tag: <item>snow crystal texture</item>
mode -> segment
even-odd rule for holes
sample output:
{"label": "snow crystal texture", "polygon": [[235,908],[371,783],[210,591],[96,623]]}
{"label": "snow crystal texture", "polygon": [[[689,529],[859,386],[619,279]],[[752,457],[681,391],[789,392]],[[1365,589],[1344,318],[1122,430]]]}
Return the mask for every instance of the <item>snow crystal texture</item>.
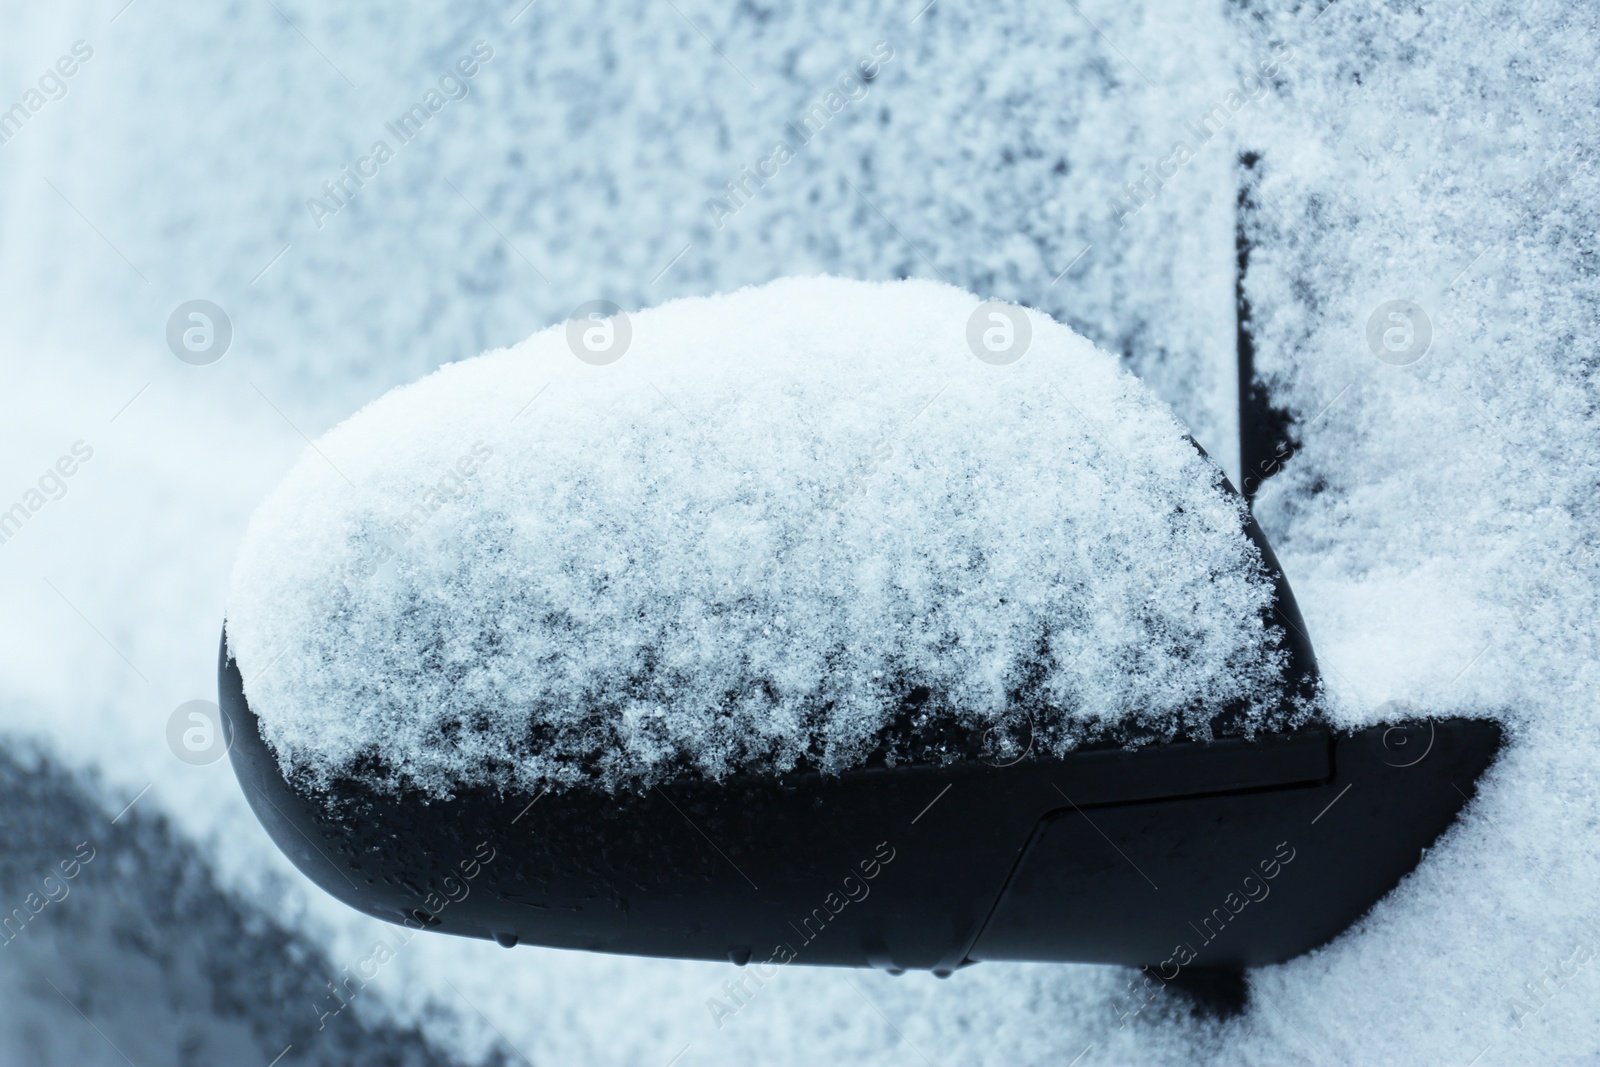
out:
{"label": "snow crystal texture", "polygon": [[[1265,624],[1273,589],[1243,528],[1244,510],[1165,405],[1086,339],[1034,312],[1026,354],[1005,366],[977,359],[967,337],[978,298],[934,281],[876,283],[814,277],[666,304],[610,327],[632,339],[614,364],[577,359],[564,324],[393,391],[333,430],[305,455],[254,517],[237,560],[229,602],[229,631],[251,702],[285,770],[323,781],[350,774],[445,794],[455,786],[644,782],[688,769],[710,776],[811,766],[830,771],[904,754],[886,735],[900,714],[912,733],[983,737],[1033,736],[1035,750],[1061,752],[1130,718],[1154,730],[1201,732],[1225,708],[1258,722],[1283,703],[1281,632]],[[919,753],[953,759],[960,745]]]}
{"label": "snow crystal texture", "polygon": [[[1245,284],[1257,314],[1257,363],[1297,422],[1295,455],[1259,497],[1257,511],[1295,588],[1338,716],[1373,723],[1404,702],[1425,715],[1494,714],[1511,740],[1459,823],[1367,920],[1315,955],[1250,972],[1251,1008],[1227,1023],[1191,1018],[1181,997],[1165,996],[1122,1026],[1138,976],[1115,968],[985,963],[948,980],[791,967],[730,1025],[715,1029],[703,1008],[733,967],[418,938],[353,1009],[393,1004],[454,1050],[488,1060],[500,1032],[536,1063],[816,1064],[1558,1063],[1600,1055],[1600,968],[1573,950],[1594,945],[1595,796],[1600,794],[1596,349],[1599,112],[1600,8],[1546,0],[1447,4],[1299,1],[970,4],[811,0],[785,6],[609,0],[593,5],[393,4],[113,5],[5,3],[7,107],[78,37],[96,56],[0,153],[5,388],[0,390],[0,470],[12,499],[77,437],[95,446],[95,460],[0,553],[2,719],[117,783],[108,818],[154,781],[127,819],[158,806],[225,872],[278,872],[254,897],[348,964],[368,954],[381,926],[310,887],[260,830],[227,766],[175,767],[162,733],[167,712],[214,689],[214,641],[230,564],[249,515],[312,437],[382,390],[532,333],[598,296],[635,308],[800,273],[932,277],[1043,309],[1120,357],[1223,462],[1232,436],[1235,158],[1261,154],[1257,240]],[[304,205],[481,36],[497,51],[470,88],[320,230]],[[871,88],[719,229],[705,206],[879,39],[896,49]],[[233,317],[236,348],[211,368],[178,363],[161,331],[176,304],[214,299]],[[125,1062],[55,991],[19,966],[9,1004],[21,1022],[53,1012],[81,1030],[83,1056],[16,1055],[27,1062]],[[1412,299],[1432,318],[1433,347],[1409,367],[1379,360],[1364,335],[1374,309]],[[77,1002],[136,1063],[162,1060],[115,1005],[113,988]],[[1237,88],[1244,103],[1202,146],[1193,129]],[[1259,99],[1242,80],[1283,44],[1293,48]],[[236,940],[210,936],[205,968],[236,964]],[[56,955],[19,944],[69,996]],[[77,937],[96,974],[120,974],[92,954],[113,940]],[[286,1028],[314,1009],[293,995],[279,999]],[[1173,170],[1179,138],[1196,154]]]}

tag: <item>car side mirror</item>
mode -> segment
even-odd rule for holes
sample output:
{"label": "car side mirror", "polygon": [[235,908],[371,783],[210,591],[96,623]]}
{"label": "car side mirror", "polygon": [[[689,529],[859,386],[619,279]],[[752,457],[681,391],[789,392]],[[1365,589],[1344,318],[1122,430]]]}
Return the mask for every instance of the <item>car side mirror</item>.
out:
{"label": "car side mirror", "polygon": [[[877,759],[839,772],[672,774],[641,790],[574,787],[551,795],[501,784],[455,787],[447,798],[404,787],[384,790],[348,773],[314,787],[286,776],[265,737],[224,632],[219,664],[219,699],[233,767],[256,815],[279,848],[316,884],[359,911],[420,930],[578,950],[766,965],[795,963],[948,973],[983,960],[1099,962],[1147,967],[1164,982],[1288,960],[1337,936],[1400,881],[1457,815],[1501,744],[1501,728],[1489,721],[1420,718],[1358,730],[1341,729],[1298,712],[1318,690],[1316,660],[1292,591],[1267,540],[1235,496],[1218,514],[1239,515],[1272,590],[1269,625],[1282,631],[1280,722],[1300,724],[1284,733],[1260,733],[1238,707],[1206,708],[1212,729],[1173,736],[1135,733],[1071,749],[1033,744],[1031,719],[1002,745],[957,745],[937,759]],[[1243,468],[1254,472],[1266,436],[1254,414],[1248,307],[1239,288]],[[1249,248],[1240,228],[1241,271]]]}

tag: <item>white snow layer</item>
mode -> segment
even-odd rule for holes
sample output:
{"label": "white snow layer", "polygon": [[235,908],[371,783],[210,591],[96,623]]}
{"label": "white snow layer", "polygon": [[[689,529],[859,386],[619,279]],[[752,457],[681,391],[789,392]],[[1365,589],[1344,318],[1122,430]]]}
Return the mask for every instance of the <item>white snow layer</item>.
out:
{"label": "white snow layer", "polygon": [[[861,763],[918,689],[912,733],[1034,737],[1036,752],[1058,752],[1131,719],[1147,731],[1205,733],[1213,715],[1241,706],[1250,725],[1283,705],[1281,630],[1269,626],[1272,586],[1243,530],[1244,506],[1162,403],[1109,355],[1038,312],[1020,332],[975,296],[931,280],[873,283],[826,277],[784,280],[718,297],[681,300],[604,324],[622,354],[603,366],[578,358],[564,324],[393,391],[321,437],[256,513],[240,551],[228,603],[228,631],[252,704],[286,773],[410,782],[442,796],[454,786],[645,782],[686,766],[709,776],[810,764],[832,772]],[[999,365],[970,347],[973,321],[1012,347]]]}

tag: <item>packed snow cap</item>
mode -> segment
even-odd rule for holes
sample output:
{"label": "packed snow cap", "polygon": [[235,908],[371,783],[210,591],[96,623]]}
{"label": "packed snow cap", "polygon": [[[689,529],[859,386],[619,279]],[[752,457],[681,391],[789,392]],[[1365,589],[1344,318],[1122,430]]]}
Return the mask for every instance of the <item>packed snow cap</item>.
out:
{"label": "packed snow cap", "polygon": [[465,784],[513,788],[646,785],[667,775],[847,769],[869,761],[1055,754],[1134,722],[1145,733],[1200,732],[1227,707],[1247,725],[1266,723],[1283,703],[1281,633],[1267,623],[1273,587],[1243,530],[1243,508],[1169,411],[1106,353],[1040,313],[990,304],[945,284],[810,278],[552,327],[516,346],[445,367],[370,404],[310,448],[252,518],[233,573],[226,624],[252,707],[286,774],[321,785],[345,777],[444,795]]}

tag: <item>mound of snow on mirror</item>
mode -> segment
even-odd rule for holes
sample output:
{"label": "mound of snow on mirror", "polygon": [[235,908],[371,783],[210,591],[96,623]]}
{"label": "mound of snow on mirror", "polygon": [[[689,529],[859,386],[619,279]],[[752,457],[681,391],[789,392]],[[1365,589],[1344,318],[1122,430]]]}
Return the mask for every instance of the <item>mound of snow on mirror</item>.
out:
{"label": "mound of snow on mirror", "polygon": [[[586,324],[587,342],[622,354],[604,365],[564,323],[391,392],[322,437],[253,516],[232,577],[227,626],[253,708],[286,773],[325,783],[341,776],[444,794],[461,785],[647,784],[669,774],[850,768],[873,756],[895,758],[895,726],[921,737],[1033,736],[1034,751],[1060,752],[1129,720],[1154,731],[1201,731],[1225,707],[1258,724],[1282,703],[1280,633],[1262,622],[1273,596],[1238,502],[1166,407],[1090,342],[1033,311],[1027,351],[1008,365],[978,359],[967,338],[979,298],[929,281],[876,283],[798,278]],[[961,746],[939,743],[918,755],[952,759]]]}

